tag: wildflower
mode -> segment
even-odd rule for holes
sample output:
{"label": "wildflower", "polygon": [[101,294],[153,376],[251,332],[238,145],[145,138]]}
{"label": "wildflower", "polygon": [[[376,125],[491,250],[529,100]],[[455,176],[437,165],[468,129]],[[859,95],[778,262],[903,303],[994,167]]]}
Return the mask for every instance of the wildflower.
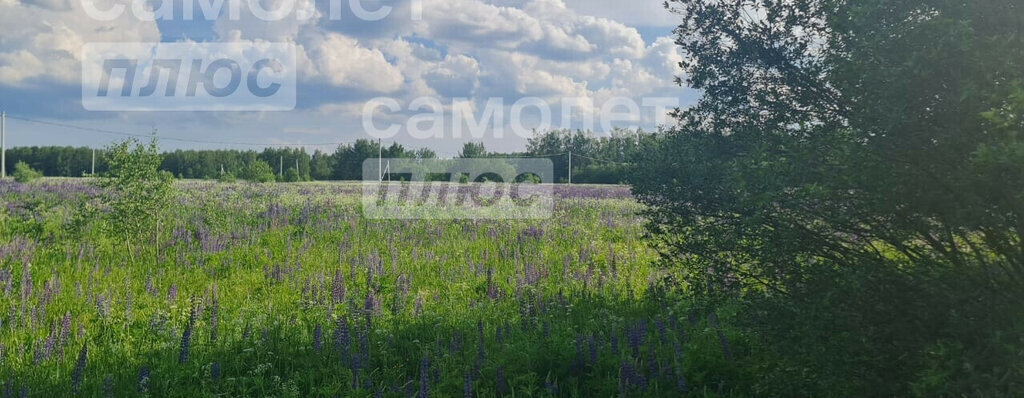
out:
{"label": "wildflower", "polygon": [[429,358],[425,356],[421,361],[420,368],[420,390],[417,398],[427,398],[429,394]]}
{"label": "wildflower", "polygon": [[340,303],[344,302],[346,293],[344,282],[344,278],[342,273],[339,269],[339,271],[335,271],[334,277],[332,282],[332,286],[331,296],[334,303]]}
{"label": "wildflower", "polygon": [[147,367],[141,367],[139,371],[137,385],[137,389],[140,394],[145,394],[148,390],[148,386],[150,378],[150,374]]}
{"label": "wildflower", "polygon": [[211,377],[212,380],[217,380],[220,378],[221,368],[219,362],[213,362],[210,367]]}
{"label": "wildflower", "polygon": [[341,360],[344,362],[348,360],[349,332],[347,322],[345,317],[338,316],[338,320],[334,335],[334,343],[341,356]]}
{"label": "wildflower", "polygon": [[110,398],[114,396],[113,385],[113,381],[112,376],[108,374],[104,377],[103,384],[104,396]]}
{"label": "wildflower", "polygon": [[597,361],[596,356],[597,358],[597,350],[594,335],[589,336],[587,341],[589,350],[589,356],[590,362],[596,366]]}
{"label": "wildflower", "polygon": [[499,366],[496,372],[496,384],[498,395],[504,395],[507,388],[503,367]]}
{"label": "wildflower", "polygon": [[87,359],[87,345],[83,344],[72,372],[71,375],[71,387],[73,394],[77,394],[80,390]]}
{"label": "wildflower", "polygon": [[319,353],[321,349],[321,341],[322,333],[321,326],[318,322],[315,326],[313,333],[313,348],[314,352]]}
{"label": "wildflower", "polygon": [[189,318],[181,338],[179,357],[179,363],[183,364],[187,361],[190,342],[196,315],[195,306],[190,312]]}

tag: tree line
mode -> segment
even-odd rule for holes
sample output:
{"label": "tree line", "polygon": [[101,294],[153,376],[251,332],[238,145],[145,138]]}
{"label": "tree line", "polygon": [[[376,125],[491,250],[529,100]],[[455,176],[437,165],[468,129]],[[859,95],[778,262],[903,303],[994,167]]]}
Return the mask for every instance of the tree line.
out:
{"label": "tree line", "polygon": [[[332,152],[317,150],[311,153],[303,148],[266,148],[262,150],[176,150],[162,153],[160,168],[181,179],[241,179],[257,181],[277,181],[290,182],[305,181],[362,180],[364,161],[382,156],[386,158],[437,159],[437,153],[429,148],[410,149],[397,142],[382,147],[375,140],[359,139],[352,143],[340,145]],[[527,150],[522,152],[489,152],[482,142],[466,142],[457,157],[462,158],[513,157],[533,157],[551,159],[557,182],[568,180],[569,152],[572,152],[573,182],[615,184],[628,182],[635,159],[643,147],[653,145],[655,135],[641,130],[616,129],[608,134],[599,135],[586,131],[554,130],[541,133],[528,140]],[[47,177],[82,177],[93,173],[104,174],[109,168],[102,149],[97,149],[94,164],[93,149],[85,147],[55,146],[10,148],[7,152],[7,170],[13,170],[15,164],[22,162],[32,169]]]}

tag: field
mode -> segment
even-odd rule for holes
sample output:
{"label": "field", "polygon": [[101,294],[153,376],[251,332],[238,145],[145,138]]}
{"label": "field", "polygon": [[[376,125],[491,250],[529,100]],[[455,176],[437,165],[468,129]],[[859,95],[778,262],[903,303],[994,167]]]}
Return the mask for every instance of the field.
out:
{"label": "field", "polygon": [[557,186],[554,217],[540,220],[375,220],[362,217],[359,185],[336,183],[258,185],[245,183],[179,182],[170,218],[162,221],[156,246],[143,237],[118,237],[103,231],[104,195],[81,180],[48,180],[27,184],[0,182],[0,377],[4,396],[23,394],[34,396],[323,396],[679,396],[684,391],[706,395],[725,394],[727,333],[679,300],[672,274],[657,268],[657,255],[645,242],[640,208],[625,187]]}

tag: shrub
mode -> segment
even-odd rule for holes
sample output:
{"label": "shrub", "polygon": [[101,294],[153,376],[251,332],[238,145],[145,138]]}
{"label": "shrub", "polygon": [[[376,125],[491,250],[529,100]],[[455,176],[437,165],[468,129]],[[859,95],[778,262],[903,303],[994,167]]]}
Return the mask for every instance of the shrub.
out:
{"label": "shrub", "polygon": [[159,234],[159,217],[167,206],[173,190],[173,177],[170,173],[158,170],[162,160],[158,151],[156,139],[154,136],[148,145],[142,145],[138,139],[131,138],[111,146],[105,151],[108,170],[97,183],[114,194],[110,204],[111,210],[108,214],[110,230],[118,235],[123,234],[127,245],[131,248],[131,238],[137,236],[150,236],[154,238]]}
{"label": "shrub", "polygon": [[232,173],[228,172],[226,173],[220,174],[217,179],[218,182],[227,183],[232,183],[236,181],[236,176]]}
{"label": "shrub", "polygon": [[33,169],[27,164],[21,161],[20,161],[15,164],[13,175],[14,180],[20,183],[27,183],[39,178],[43,175],[37,171]]}
{"label": "shrub", "polygon": [[261,160],[255,160],[247,165],[242,171],[239,176],[241,178],[248,181],[260,183],[272,182],[275,181],[275,176],[269,164]]}
{"label": "shrub", "polygon": [[283,178],[284,182],[299,182],[301,179],[297,170],[293,168],[290,168],[284,172],[284,176]]}

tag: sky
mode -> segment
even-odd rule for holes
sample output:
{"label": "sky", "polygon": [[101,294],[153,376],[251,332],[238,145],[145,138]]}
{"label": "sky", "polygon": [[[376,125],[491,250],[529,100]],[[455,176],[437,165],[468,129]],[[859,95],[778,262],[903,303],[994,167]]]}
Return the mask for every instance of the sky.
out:
{"label": "sky", "polygon": [[[697,100],[697,92],[674,84],[682,57],[670,34],[678,17],[664,9],[660,0],[243,0],[237,18],[225,11],[206,19],[198,10],[191,19],[184,16],[185,4],[197,10],[214,0],[167,0],[166,4],[141,0],[0,0],[0,110],[7,112],[7,146],[63,145],[100,147],[122,137],[100,131],[144,134],[156,129],[164,150],[229,148],[258,149],[264,146],[292,145],[325,150],[362,138],[396,141],[410,148],[428,147],[452,156],[465,141],[483,141],[491,151],[523,150],[532,128],[560,127],[589,128],[600,134],[614,127],[654,129],[665,122],[665,103],[685,107]],[[282,111],[101,111],[83,108],[83,46],[101,42],[222,43],[287,43],[295,46],[295,107]],[[458,129],[442,124],[427,135],[410,130],[411,122],[430,114],[451,123],[457,114],[492,122],[479,128]],[[270,21],[260,19],[247,1],[258,1],[266,9],[292,10],[294,14]],[[349,1],[368,11],[391,7],[386,16],[371,20],[359,17]],[[126,6],[126,12],[103,21],[86,10],[109,10],[118,3]],[[399,109],[366,108],[372,99],[393,100]],[[144,10],[157,10],[162,4],[176,11],[157,18],[145,18]],[[400,130],[388,135],[367,132],[367,117],[375,129],[395,125]],[[631,114],[618,119],[598,117],[591,125],[586,115],[602,115],[624,110]],[[539,106],[515,106],[540,100],[552,113],[546,125]],[[496,100],[501,120],[485,119],[490,101]],[[621,101],[637,103],[640,109],[609,107]],[[439,107],[414,108],[417,98]],[[567,107],[566,100],[583,102]]]}

